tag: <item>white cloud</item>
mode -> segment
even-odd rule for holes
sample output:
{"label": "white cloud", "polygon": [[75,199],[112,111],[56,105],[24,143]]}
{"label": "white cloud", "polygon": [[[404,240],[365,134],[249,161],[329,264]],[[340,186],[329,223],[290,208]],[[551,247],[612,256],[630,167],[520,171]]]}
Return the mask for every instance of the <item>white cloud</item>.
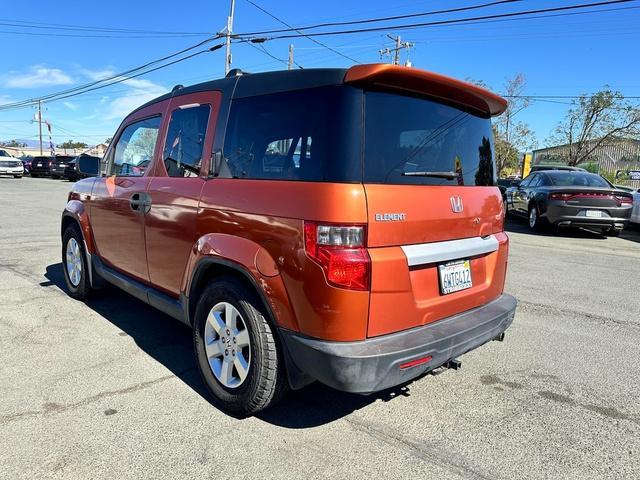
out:
{"label": "white cloud", "polygon": [[3,85],[8,88],[33,88],[47,86],[65,85],[74,83],[72,78],[62,70],[57,68],[51,68],[41,65],[34,65],[29,68],[27,72],[20,73],[13,71],[2,77]]}
{"label": "white cloud", "polygon": [[76,111],[78,108],[78,106],[70,102],[65,102],[67,101],[63,102],[63,105],[69,109],[69,110]]}
{"label": "white cloud", "polygon": [[167,88],[148,80],[142,79],[130,79],[122,82],[123,85],[126,85],[131,88],[124,94],[106,103],[107,109],[104,116],[105,120],[110,120],[118,118],[123,118],[136,108],[145,103],[167,92]]}

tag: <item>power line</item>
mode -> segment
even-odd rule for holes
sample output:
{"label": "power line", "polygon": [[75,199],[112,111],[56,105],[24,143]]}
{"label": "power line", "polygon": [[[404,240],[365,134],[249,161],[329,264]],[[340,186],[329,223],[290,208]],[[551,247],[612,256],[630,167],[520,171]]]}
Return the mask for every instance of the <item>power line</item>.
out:
{"label": "power line", "polygon": [[294,27],[284,24],[290,28],[284,29],[276,29],[259,31],[245,34],[246,35],[261,35],[273,33],[281,33],[285,32],[339,26],[373,23],[410,18],[415,18],[419,17],[473,10],[486,8],[502,4],[521,2],[522,0],[499,0],[492,2],[470,6],[447,9],[399,15],[358,20],[337,22],[330,22],[314,24],[300,27]]}
{"label": "power line", "polygon": [[[351,34],[389,30],[409,29],[422,27],[463,24],[497,21],[500,19],[512,20],[525,15],[538,15],[524,18],[522,20],[546,18],[539,13],[555,12],[588,8],[607,5],[632,2],[637,0],[610,0],[593,3],[556,7],[523,11],[456,19],[443,20],[431,22],[424,22],[409,24],[383,26],[357,29],[323,32],[311,32],[303,34],[291,34],[260,38],[249,38],[257,35],[254,33],[247,33],[234,35],[238,38],[247,38],[251,41],[256,42],[263,42],[269,40],[284,39],[314,36],[326,36]],[[577,13],[563,13],[565,14],[549,15],[545,17],[571,15]],[[583,13],[600,13],[605,10],[596,10],[591,12],[580,12]]]}
{"label": "power line", "polygon": [[10,34],[32,36],[57,37],[80,38],[103,38],[126,39],[149,39],[166,38],[189,37],[203,36],[209,34],[199,34],[161,35],[113,35],[109,34],[101,35],[75,34],[47,33],[30,32],[8,31],[0,31],[0,34]]}
{"label": "power line", "polygon": [[[320,46],[327,49],[340,56],[355,63],[362,63],[349,56],[344,54],[333,48],[319,41],[304,34],[303,29],[298,29],[281,19],[269,12],[265,9],[251,0],[245,0],[249,3],[261,11],[277,21],[315,43]],[[302,68],[301,66],[294,61],[294,64],[299,67]],[[512,1],[520,1],[518,0],[509,0]]]}
{"label": "power line", "polygon": [[179,51],[151,61],[145,64],[114,75],[69,89],[42,96],[15,102],[0,105],[0,110],[5,110],[27,106],[35,104],[39,101],[45,101],[58,100],[82,93],[102,88],[134,78],[188,59],[192,57],[221,47],[222,44],[216,45],[210,49],[204,50],[158,67],[148,70],[148,68],[202,46],[220,37],[216,35]]}
{"label": "power line", "polygon": [[166,35],[211,35],[211,32],[162,31],[152,30],[132,29],[78,25],[51,23],[28,21],[9,19],[4,19],[0,18],[0,25],[9,26],[34,28],[43,29],[49,29],[73,31],[102,32],[117,33],[132,33],[143,34]]}

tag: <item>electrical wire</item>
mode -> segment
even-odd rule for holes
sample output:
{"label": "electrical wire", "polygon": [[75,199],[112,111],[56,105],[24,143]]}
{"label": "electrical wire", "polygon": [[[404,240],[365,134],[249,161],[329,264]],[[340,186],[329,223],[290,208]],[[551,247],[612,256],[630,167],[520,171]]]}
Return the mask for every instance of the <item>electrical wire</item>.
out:
{"label": "electrical wire", "polygon": [[[125,81],[131,78],[135,78],[145,73],[158,70],[160,68],[156,68],[147,71],[146,69],[170,59],[178,56],[202,46],[218,38],[221,35],[216,35],[181,50],[157,59],[150,61],[143,65],[88,83],[69,89],[42,96],[0,105],[0,111],[14,108],[18,108],[35,104],[39,101],[41,102],[61,99],[70,97],[79,92],[83,93]],[[211,48],[197,53],[198,55],[223,46],[221,43]],[[183,61],[196,55],[190,55],[178,61]],[[176,62],[172,62],[160,67],[161,68],[175,64]],[[131,75],[143,70],[146,70],[142,73]],[[111,82],[113,80],[117,81]]]}
{"label": "electrical wire", "polygon": [[[251,0],[245,0],[250,4],[261,11],[277,21],[299,33],[311,41],[324,48],[346,59],[355,63],[359,64],[362,63],[353,58],[347,55],[342,53],[335,49],[315,39],[304,34],[303,29],[297,29],[281,19],[269,12],[258,4]],[[301,68],[301,66],[294,61],[295,64]],[[511,1],[521,1],[519,0],[508,0]]]}
{"label": "electrical wire", "polygon": [[[256,38],[257,33],[244,33],[234,34],[234,38],[247,39],[257,43],[272,40],[315,36],[326,36],[352,34],[378,31],[411,29],[416,28],[447,25],[452,25],[476,23],[505,19],[509,20],[528,15],[533,16],[522,18],[522,20],[536,19],[554,16],[561,16],[574,14],[576,13],[568,13],[544,16],[538,14],[550,12],[556,12],[588,8],[616,4],[633,2],[638,0],[610,0],[586,4],[572,5],[514,12],[456,19],[452,19],[429,22],[424,22],[409,24],[393,25],[356,29],[322,32],[310,32],[303,34],[296,34],[277,35],[269,37]],[[600,13],[604,10],[596,10],[591,12],[581,12],[584,13]]]}

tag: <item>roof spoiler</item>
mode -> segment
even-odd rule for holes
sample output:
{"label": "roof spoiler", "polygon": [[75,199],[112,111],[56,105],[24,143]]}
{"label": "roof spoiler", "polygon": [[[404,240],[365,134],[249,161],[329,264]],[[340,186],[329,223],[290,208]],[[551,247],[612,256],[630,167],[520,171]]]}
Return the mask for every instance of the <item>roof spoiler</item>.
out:
{"label": "roof spoiler", "polygon": [[507,107],[507,101],[503,98],[475,85],[431,72],[413,68],[386,64],[364,64],[351,67],[347,71],[344,78],[344,83],[375,86],[418,93],[475,110],[486,116],[497,116],[504,112]]}

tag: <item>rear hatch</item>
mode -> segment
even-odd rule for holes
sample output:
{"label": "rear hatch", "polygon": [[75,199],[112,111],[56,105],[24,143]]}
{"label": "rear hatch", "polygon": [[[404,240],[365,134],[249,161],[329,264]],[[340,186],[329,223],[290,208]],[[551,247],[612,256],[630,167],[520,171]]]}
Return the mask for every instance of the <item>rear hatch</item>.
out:
{"label": "rear hatch", "polygon": [[500,192],[496,186],[490,114],[448,101],[404,94],[381,88],[365,89],[365,131],[363,177],[368,205],[368,245],[372,262],[372,280],[368,336],[377,336],[426,324],[482,305],[498,297],[503,291],[508,242],[503,230],[503,204]]}

